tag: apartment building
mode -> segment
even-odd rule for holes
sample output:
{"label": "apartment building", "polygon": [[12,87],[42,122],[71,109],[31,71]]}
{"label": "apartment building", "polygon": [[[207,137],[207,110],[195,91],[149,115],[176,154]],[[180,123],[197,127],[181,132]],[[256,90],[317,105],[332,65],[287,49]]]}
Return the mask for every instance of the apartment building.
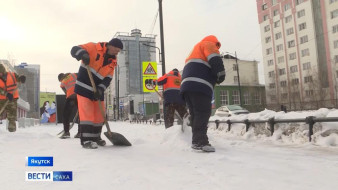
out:
{"label": "apartment building", "polygon": [[337,106],[338,76],[338,0],[257,0],[257,5],[258,19],[261,31],[261,37],[265,78],[267,104],[286,104],[292,109],[299,109],[321,107],[333,107]]}
{"label": "apartment building", "polygon": [[[110,86],[106,91],[108,95],[106,100],[108,108],[113,108],[108,110],[108,114],[109,118],[118,119],[124,119],[133,117],[134,114],[151,115],[159,112],[159,96],[155,93],[151,93],[143,92],[143,83],[142,62],[146,61],[155,62],[157,55],[155,47],[156,47],[156,35],[142,35],[141,30],[137,29],[133,29],[130,33],[124,32],[117,32],[114,37],[118,38],[123,42],[124,48],[118,55],[118,67],[116,67],[114,77]],[[143,44],[151,45],[152,47],[147,46]]]}

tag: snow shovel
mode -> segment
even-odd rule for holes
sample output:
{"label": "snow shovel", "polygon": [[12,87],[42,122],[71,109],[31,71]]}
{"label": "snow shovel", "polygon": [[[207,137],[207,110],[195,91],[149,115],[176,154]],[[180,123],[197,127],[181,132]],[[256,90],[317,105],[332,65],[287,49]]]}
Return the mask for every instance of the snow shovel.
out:
{"label": "snow shovel", "polygon": [[[112,144],[120,146],[131,146],[132,144],[122,135],[118,133],[114,132],[111,131],[108,123],[105,117],[105,114],[100,100],[98,100],[99,102],[99,106],[101,114],[104,119],[105,124],[107,129],[107,132],[104,132],[104,135],[110,140]],[[88,74],[94,93],[94,95],[97,91],[96,85],[95,85],[93,77],[91,72],[90,69],[89,65],[86,66]]]}
{"label": "snow shovel", "polygon": [[[75,115],[72,123],[69,129],[70,130],[71,130],[75,123],[77,118],[78,118],[78,116],[79,112],[77,111],[76,115]],[[57,134],[58,135],[62,134],[64,131],[63,129],[62,131]]]}

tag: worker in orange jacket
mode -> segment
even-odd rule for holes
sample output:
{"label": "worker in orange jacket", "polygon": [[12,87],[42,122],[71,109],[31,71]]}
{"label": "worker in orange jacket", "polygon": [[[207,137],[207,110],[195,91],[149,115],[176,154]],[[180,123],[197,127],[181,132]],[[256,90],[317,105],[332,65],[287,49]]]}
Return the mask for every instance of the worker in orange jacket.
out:
{"label": "worker in orange jacket", "polygon": [[[70,131],[69,133],[70,127],[70,117],[72,112],[74,108],[77,109],[77,99],[76,95],[74,91],[77,77],[77,73],[69,73],[63,74],[65,73],[61,73],[58,75],[58,79],[61,83],[60,86],[65,93],[66,94],[66,98],[63,113],[63,117],[64,133],[59,137],[62,139],[70,138]],[[80,137],[79,130],[79,126],[78,128],[78,133],[73,137],[78,138]]]}
{"label": "worker in orange jacket", "polygon": [[15,132],[16,130],[17,108],[17,101],[19,97],[18,87],[18,83],[25,83],[26,77],[22,75],[20,76],[14,72],[7,72],[6,69],[3,64],[0,64],[0,109],[4,107],[6,103],[7,102],[8,102],[4,110],[7,114],[7,118],[9,122],[8,125],[8,131],[11,132]]}
{"label": "worker in orange jacket", "polygon": [[215,36],[211,35],[206,37],[201,41],[195,45],[192,51],[186,60],[183,72],[182,81],[180,91],[186,102],[191,116],[192,136],[192,148],[209,152],[214,152],[215,148],[209,143],[207,133],[208,123],[211,113],[211,104],[215,83],[219,84],[223,82],[225,78],[225,71],[223,63],[219,53],[219,49],[222,45]]}
{"label": "worker in orange jacket", "polygon": [[[86,44],[75,46],[71,49],[71,55],[78,60],[82,60],[82,62],[78,72],[78,77],[75,86],[75,92],[77,95],[79,116],[80,118],[80,136],[82,148],[94,149],[98,147],[98,145],[103,146],[107,143],[100,137],[104,120],[104,116],[102,116],[99,106],[99,99],[103,108],[104,108],[104,92],[111,82],[117,62],[117,54],[123,49],[123,45],[122,41],[116,38],[114,38],[108,42],[93,43],[91,42]],[[87,65],[89,65],[97,90],[95,94],[87,72]]]}
{"label": "worker in orange jacket", "polygon": [[146,79],[145,82],[146,84],[155,85],[153,86],[159,85],[163,85],[164,111],[165,128],[169,128],[169,127],[173,126],[174,121],[174,117],[175,109],[179,115],[182,119],[187,112],[184,100],[183,99],[180,94],[181,76],[178,70],[175,68],[173,70],[157,79],[158,80]]}

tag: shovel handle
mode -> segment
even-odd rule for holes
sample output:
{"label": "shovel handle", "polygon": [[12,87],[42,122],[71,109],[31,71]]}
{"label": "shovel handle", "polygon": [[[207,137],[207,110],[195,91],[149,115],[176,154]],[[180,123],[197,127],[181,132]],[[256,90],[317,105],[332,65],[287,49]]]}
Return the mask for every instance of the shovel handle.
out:
{"label": "shovel handle", "polygon": [[6,107],[9,102],[8,98],[5,103],[1,109],[0,112],[1,115],[2,113]]}
{"label": "shovel handle", "polygon": [[[104,121],[106,125],[107,131],[110,137],[111,135],[112,137],[112,133],[111,131],[108,123],[105,117],[105,115],[101,102],[101,100],[97,100],[99,101],[99,107],[101,114],[104,119]],[[89,65],[86,66],[88,74],[88,75],[90,79],[90,80],[94,93],[98,92],[97,91],[96,85],[95,85],[93,77],[91,72],[90,69]]]}

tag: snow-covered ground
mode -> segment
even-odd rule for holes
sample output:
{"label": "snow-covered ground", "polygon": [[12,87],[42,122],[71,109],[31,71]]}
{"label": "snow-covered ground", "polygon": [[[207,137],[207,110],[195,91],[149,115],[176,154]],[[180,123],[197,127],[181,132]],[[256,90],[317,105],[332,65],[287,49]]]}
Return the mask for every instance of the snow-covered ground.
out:
{"label": "snow-covered ground", "polygon": [[[190,149],[191,135],[191,130],[182,133],[178,124],[166,130],[163,125],[132,124],[125,122],[109,122],[112,131],[121,133],[130,140],[133,146],[129,147],[117,147],[108,142],[107,146],[92,150],[81,148],[79,140],[74,138],[62,140],[55,135],[62,130],[62,124],[54,125],[42,125],[18,129],[14,134],[6,131],[4,124],[0,124],[0,170],[0,190],[7,190],[54,190],[69,190],[102,189],[125,190],[222,190],[226,189],[237,190],[304,190],[330,190],[337,189],[338,183],[338,134],[331,134],[324,137],[319,134],[328,129],[338,129],[338,123],[323,123],[317,126],[314,136],[315,142],[308,142],[305,126],[298,127],[291,133],[286,133],[293,126],[285,124],[277,128],[274,136],[265,135],[263,129],[261,134],[252,128],[245,134],[244,125],[233,124],[231,132],[226,132],[224,124],[217,129],[211,124],[208,133],[211,143],[216,149],[216,153],[201,153]],[[31,182],[25,181],[25,171],[73,171],[73,182]],[[334,110],[321,109],[313,112],[289,113],[274,112],[269,110],[244,116],[236,116],[252,119],[266,119],[272,116],[279,118],[301,118],[310,114],[315,116],[332,117],[338,116],[338,112]],[[25,167],[25,160],[26,156],[54,156],[54,167]],[[72,136],[76,133],[77,125],[71,131]]]}

